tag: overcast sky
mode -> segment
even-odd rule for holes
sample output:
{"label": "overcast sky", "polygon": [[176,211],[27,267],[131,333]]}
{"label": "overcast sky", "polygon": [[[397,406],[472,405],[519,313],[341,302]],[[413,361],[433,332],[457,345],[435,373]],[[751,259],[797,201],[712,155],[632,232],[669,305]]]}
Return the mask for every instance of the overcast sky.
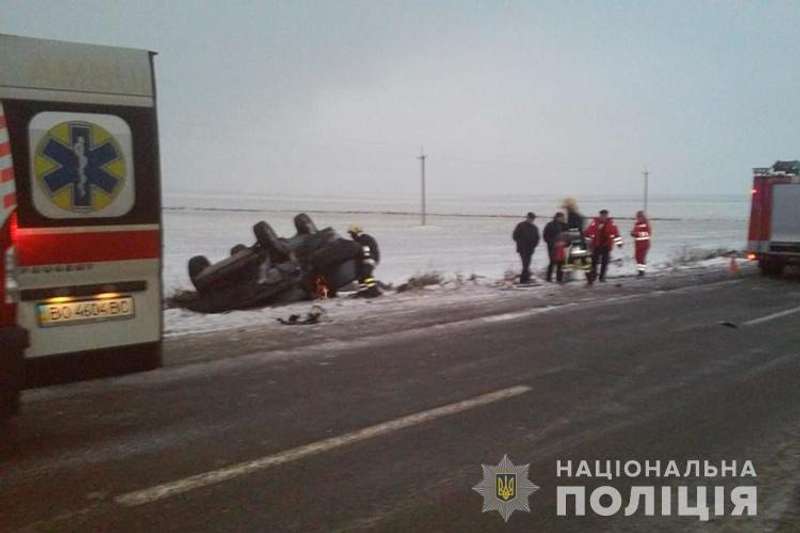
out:
{"label": "overcast sky", "polygon": [[751,167],[800,157],[800,2],[717,2],[419,1],[307,2],[138,0],[134,1],[0,0],[0,32],[156,50],[165,191],[296,193],[312,189],[318,193],[397,194],[417,191],[420,145],[429,155],[428,171],[431,192],[591,194],[639,194],[642,166],[651,168],[654,193],[747,193]]}

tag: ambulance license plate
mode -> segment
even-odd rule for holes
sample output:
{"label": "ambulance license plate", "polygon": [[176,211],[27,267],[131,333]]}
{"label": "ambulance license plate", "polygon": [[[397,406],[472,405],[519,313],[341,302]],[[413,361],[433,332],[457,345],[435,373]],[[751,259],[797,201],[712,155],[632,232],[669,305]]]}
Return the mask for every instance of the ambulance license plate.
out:
{"label": "ambulance license plate", "polygon": [[117,319],[132,319],[135,315],[134,298],[127,296],[123,297],[90,299],[57,303],[51,303],[43,302],[38,304],[38,310],[39,326],[48,327]]}

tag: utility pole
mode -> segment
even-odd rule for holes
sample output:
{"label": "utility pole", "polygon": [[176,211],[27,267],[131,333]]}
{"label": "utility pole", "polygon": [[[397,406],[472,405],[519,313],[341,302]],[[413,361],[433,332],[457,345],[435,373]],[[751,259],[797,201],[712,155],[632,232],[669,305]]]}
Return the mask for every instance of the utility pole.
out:
{"label": "utility pole", "polygon": [[643,208],[646,214],[647,212],[648,206],[649,172],[646,166],[643,172],[644,182],[644,203]]}
{"label": "utility pole", "polygon": [[424,152],[424,148],[421,148],[421,152],[418,158],[421,162],[421,218],[422,226],[426,226],[426,177],[425,173],[426,167],[425,168],[426,155]]}

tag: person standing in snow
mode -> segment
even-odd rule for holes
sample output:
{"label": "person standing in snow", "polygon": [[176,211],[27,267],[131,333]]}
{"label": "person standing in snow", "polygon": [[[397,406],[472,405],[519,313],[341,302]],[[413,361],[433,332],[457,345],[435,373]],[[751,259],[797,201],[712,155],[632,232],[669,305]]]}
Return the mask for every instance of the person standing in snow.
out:
{"label": "person standing in snow", "polygon": [[543,238],[547,245],[548,249],[549,263],[547,269],[546,280],[551,283],[553,271],[556,270],[556,279],[559,283],[563,281],[564,244],[562,235],[568,231],[569,227],[565,221],[565,217],[563,213],[557,212],[554,217],[545,227],[543,231]]}
{"label": "person standing in snow", "polygon": [[362,247],[362,252],[360,256],[357,260],[358,269],[359,289],[358,296],[367,297],[376,297],[382,294],[373,275],[374,270],[380,261],[380,252],[377,241],[370,235],[363,232],[360,226],[354,224],[349,227],[348,232],[353,240]]}
{"label": "person standing in snow", "polygon": [[589,263],[589,259],[584,231],[584,216],[579,212],[576,200],[572,196],[564,199],[561,206],[566,212],[566,222],[571,239],[567,244],[568,248],[568,256],[566,260],[572,267],[571,268],[585,271],[588,278]]}
{"label": "person standing in snow", "polygon": [[540,240],[539,229],[534,223],[536,217],[533,212],[529,212],[525,220],[521,221],[514,230],[512,237],[516,243],[517,251],[520,256],[522,264],[522,270],[520,276],[520,283],[529,283],[531,275],[530,270],[530,266],[533,254]]}
{"label": "person standing in snow", "polygon": [[644,211],[639,210],[636,214],[636,219],[631,234],[635,242],[635,257],[637,265],[638,276],[641,277],[645,275],[647,265],[646,261],[648,252],[650,247],[650,242],[652,234],[651,227]]}
{"label": "person standing in snow", "polygon": [[568,197],[563,200],[562,204],[562,208],[566,210],[567,216],[566,221],[567,225],[570,230],[577,230],[583,237],[584,223],[584,217],[579,211],[575,198]]}
{"label": "person standing in snow", "polygon": [[610,256],[611,248],[615,245],[621,247],[623,242],[618,230],[612,219],[608,215],[608,211],[604,209],[599,212],[599,216],[594,218],[585,233],[585,237],[590,244],[592,249],[591,258],[591,268],[587,280],[589,285],[593,284],[598,274],[598,263],[600,267],[599,278],[601,282],[605,281]]}

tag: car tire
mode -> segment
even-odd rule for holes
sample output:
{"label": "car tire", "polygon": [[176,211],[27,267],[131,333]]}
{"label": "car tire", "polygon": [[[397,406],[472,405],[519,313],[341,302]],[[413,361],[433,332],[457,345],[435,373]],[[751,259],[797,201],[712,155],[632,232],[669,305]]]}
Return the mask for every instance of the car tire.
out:
{"label": "car tire", "polygon": [[253,226],[253,232],[260,247],[268,252],[271,260],[275,263],[283,262],[288,259],[290,255],[290,251],[284,242],[278,236],[270,225],[263,220]]}
{"label": "car tire", "polygon": [[298,235],[310,235],[318,232],[317,228],[310,216],[305,213],[300,213],[294,217],[294,224]]}
{"label": "car tire", "polygon": [[239,252],[248,248],[246,245],[242,244],[237,244],[231,248],[230,253],[231,256],[235,255]]}
{"label": "car tire", "polygon": [[195,256],[189,259],[188,266],[189,276],[196,288],[200,289],[197,285],[195,281],[197,277],[201,274],[203,270],[210,266],[210,261],[204,256]]}

